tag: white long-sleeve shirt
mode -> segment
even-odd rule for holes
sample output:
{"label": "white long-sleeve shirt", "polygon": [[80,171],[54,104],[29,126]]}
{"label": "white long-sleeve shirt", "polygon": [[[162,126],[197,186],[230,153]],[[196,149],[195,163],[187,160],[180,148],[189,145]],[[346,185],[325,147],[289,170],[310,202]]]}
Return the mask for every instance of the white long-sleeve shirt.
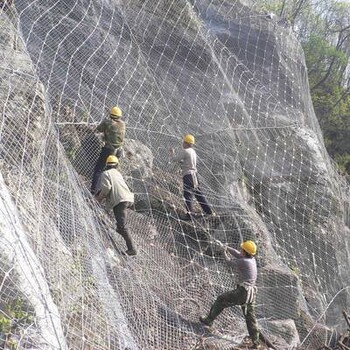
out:
{"label": "white long-sleeve shirt", "polygon": [[181,164],[182,172],[182,176],[183,176],[197,172],[197,168],[196,166],[197,162],[197,158],[196,151],[192,148],[184,148],[178,156],[174,157],[174,162],[180,162]]}
{"label": "white long-sleeve shirt", "polygon": [[122,202],[127,202],[134,203],[134,194],[130,190],[124,180],[121,173],[115,168],[111,168],[102,172],[100,179],[100,186],[101,192],[99,193],[99,197],[106,198],[106,209],[111,210],[115,206]]}

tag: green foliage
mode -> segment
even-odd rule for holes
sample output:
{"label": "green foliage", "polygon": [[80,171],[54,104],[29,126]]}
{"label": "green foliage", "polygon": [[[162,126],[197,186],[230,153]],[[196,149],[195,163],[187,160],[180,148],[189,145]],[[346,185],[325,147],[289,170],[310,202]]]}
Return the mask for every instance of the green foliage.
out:
{"label": "green foliage", "polygon": [[29,314],[25,309],[24,311],[24,305],[22,299],[19,298],[7,303],[5,309],[1,312],[0,317],[0,332],[6,334],[10,333],[12,328],[16,325],[29,323],[33,321],[33,316]]}
{"label": "green foliage", "polygon": [[323,132],[326,147],[330,155],[337,163],[341,172],[350,174],[350,97],[345,93],[345,88],[337,86],[335,83],[328,82],[328,83],[312,92],[311,94],[313,101],[315,112],[319,120],[320,125]]}
{"label": "green foliage", "polygon": [[11,336],[14,334],[18,334],[17,326],[25,325],[33,322],[33,316],[27,311],[22,299],[18,298],[7,302],[4,308],[0,310],[0,334],[5,337],[2,337],[0,345],[7,349],[18,349],[18,343],[16,338]]}
{"label": "green foliage", "polygon": [[[346,54],[329,43],[326,39],[316,35],[311,35],[307,40],[303,42],[303,47],[305,56],[306,64],[308,68],[309,78],[311,89],[318,84],[321,79],[323,79],[329,70],[331,70],[326,80],[330,80],[337,84],[342,77],[341,68],[347,65],[348,61],[348,58]],[[329,67],[331,63],[333,67]]]}
{"label": "green foliage", "polygon": [[350,154],[350,81],[349,74],[350,62],[349,58],[350,46],[350,3],[336,0],[321,0],[315,3],[310,0],[262,0],[256,8],[262,12],[272,12],[279,16],[290,19],[292,28],[301,41],[304,51],[314,109],[323,133],[326,147],[330,155],[337,163],[341,171],[349,173],[350,164],[349,160]]}
{"label": "green foliage", "polygon": [[347,154],[336,154],[335,159],[335,160],[337,163],[342,174],[350,174],[350,153],[345,153]]}
{"label": "green foliage", "polygon": [[271,12],[277,14],[279,14],[282,8],[282,4],[281,1],[277,0],[273,1],[269,0],[264,0],[266,1],[260,1],[257,5],[257,10],[261,12]]}
{"label": "green foliage", "polygon": [[18,298],[6,303],[4,310],[0,310],[0,332],[4,337],[1,344],[7,348],[5,349],[18,349],[18,345],[17,340],[11,337],[12,334],[16,333],[16,328],[21,325],[27,324],[33,322],[33,316],[24,310],[24,305],[22,299]]}
{"label": "green foliage", "polygon": [[299,278],[300,276],[300,269],[295,265],[289,265],[289,267],[292,272],[295,276]]}
{"label": "green foliage", "polygon": [[[325,144],[329,154],[336,162],[342,172],[349,172],[350,164],[350,101],[348,87],[342,85],[342,76],[340,67],[345,65],[344,53],[338,51],[326,43],[316,40],[320,43],[317,49],[316,41],[312,44],[315,44],[314,49],[305,50],[305,54],[307,59],[307,63],[311,68],[309,72],[309,77],[310,85],[318,88],[311,90],[311,96],[313,103],[315,112],[318,119],[324,136]],[[327,69],[327,61],[332,60],[337,60],[327,78],[324,73]]]}
{"label": "green foliage", "polygon": [[3,315],[1,315],[0,318],[0,333],[4,333],[6,334],[10,332],[11,328],[11,319]]}

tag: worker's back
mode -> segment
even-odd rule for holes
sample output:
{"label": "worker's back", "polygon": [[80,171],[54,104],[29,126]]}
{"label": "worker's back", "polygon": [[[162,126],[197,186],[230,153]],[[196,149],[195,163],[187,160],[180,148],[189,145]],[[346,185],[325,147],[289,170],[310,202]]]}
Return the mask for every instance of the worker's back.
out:
{"label": "worker's back", "polygon": [[124,121],[117,119],[108,118],[104,120],[103,120],[101,124],[97,127],[97,131],[105,133],[104,134],[105,147],[112,149],[116,149],[123,145],[125,134],[125,129],[126,129]]}
{"label": "worker's back", "polygon": [[102,193],[106,195],[106,206],[107,210],[111,209],[118,204],[122,202],[126,202],[133,203],[134,201],[134,194],[130,190],[125,181],[121,173],[115,168],[110,169],[106,170],[102,173],[100,181],[100,189]]}

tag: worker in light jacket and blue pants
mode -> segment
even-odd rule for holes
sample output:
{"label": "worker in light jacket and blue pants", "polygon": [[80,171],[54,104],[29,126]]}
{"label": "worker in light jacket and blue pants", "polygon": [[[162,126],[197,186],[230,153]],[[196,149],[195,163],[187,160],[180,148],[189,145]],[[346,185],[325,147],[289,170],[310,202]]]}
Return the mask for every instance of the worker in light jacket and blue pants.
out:
{"label": "worker in light jacket and blue pants", "polygon": [[193,194],[203,210],[204,214],[209,215],[213,215],[213,212],[207,200],[203,194],[199,186],[197,175],[197,157],[196,152],[193,148],[195,143],[195,139],[193,135],[188,134],[183,137],[183,148],[179,155],[173,158],[173,161],[182,163],[181,164],[183,180],[183,194],[185,202],[186,212],[184,219],[190,220],[193,213]]}

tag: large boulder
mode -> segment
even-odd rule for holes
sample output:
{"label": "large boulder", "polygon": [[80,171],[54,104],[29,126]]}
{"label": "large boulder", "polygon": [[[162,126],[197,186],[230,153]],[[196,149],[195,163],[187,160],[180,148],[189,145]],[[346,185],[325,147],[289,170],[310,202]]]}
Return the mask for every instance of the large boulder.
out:
{"label": "large boulder", "polygon": [[[343,287],[349,284],[348,209],[344,204],[348,189],[334,170],[326,152],[310,98],[302,48],[291,32],[266,16],[253,12],[250,1],[203,0],[199,1],[138,0],[114,1],[46,2],[15,0],[11,17],[20,21],[11,23],[6,14],[1,16],[0,34],[1,54],[5,65],[1,68],[0,97],[3,102],[1,132],[2,172],[6,173],[8,187],[21,214],[19,218],[28,228],[28,237],[43,267],[59,312],[63,316],[70,347],[113,347],[159,349],[184,349],[188,344],[188,334],[197,337],[201,330],[195,325],[199,311],[208,306],[219,293],[234,288],[236,276],[222,260],[211,238],[237,246],[244,239],[250,238],[258,241],[259,287],[258,315],[261,325],[266,318],[294,320],[302,343],[318,321],[339,328],[343,326],[336,316],[342,306],[350,304]],[[101,145],[90,126],[98,124],[110,106],[120,104],[127,126],[126,155],[120,169],[136,195],[135,212],[130,211],[129,226],[141,252],[133,261],[120,258],[120,264],[111,265],[105,252],[111,247],[110,236],[117,241],[117,252],[123,241],[115,232],[115,221],[87,192],[93,167]],[[182,223],[175,215],[183,207],[181,175],[169,166],[169,148],[181,147],[181,136],[188,132],[196,136],[199,181],[209,201],[219,215],[213,219],[201,219],[193,223]],[[244,328],[244,321],[237,308],[221,314],[217,324],[235,335]],[[320,340],[327,338],[327,327],[319,327]],[[240,317],[238,321],[232,326],[232,316]],[[67,301],[71,296],[75,289],[73,304]],[[57,294],[56,286],[62,286],[62,292]]]}

